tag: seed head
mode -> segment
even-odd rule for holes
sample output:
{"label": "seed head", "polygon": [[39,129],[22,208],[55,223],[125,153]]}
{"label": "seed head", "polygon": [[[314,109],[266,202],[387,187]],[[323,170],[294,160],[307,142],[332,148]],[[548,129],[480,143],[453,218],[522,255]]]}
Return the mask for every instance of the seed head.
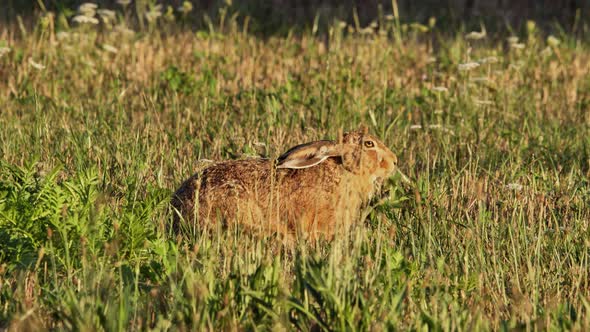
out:
{"label": "seed head", "polygon": [[469,71],[476,68],[480,66],[480,64],[476,62],[466,62],[468,63],[459,64],[458,66],[458,70],[461,71]]}
{"label": "seed head", "polygon": [[32,58],[29,58],[28,63],[34,68],[38,70],[42,70],[46,68],[45,65],[42,64],[34,61]]}

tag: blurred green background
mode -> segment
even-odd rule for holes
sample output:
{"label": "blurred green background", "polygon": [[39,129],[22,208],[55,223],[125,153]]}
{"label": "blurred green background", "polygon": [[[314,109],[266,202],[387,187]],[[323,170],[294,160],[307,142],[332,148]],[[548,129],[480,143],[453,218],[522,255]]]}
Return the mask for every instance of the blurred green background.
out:
{"label": "blurred green background", "polygon": [[[267,34],[283,34],[293,30],[309,28],[315,24],[321,31],[336,19],[355,24],[356,17],[359,24],[366,25],[377,19],[383,13],[391,13],[396,6],[401,21],[427,23],[430,17],[436,17],[440,26],[450,30],[465,25],[468,29],[484,24],[490,31],[503,31],[520,28],[527,20],[534,20],[546,30],[564,29],[569,32],[582,22],[587,22],[590,15],[590,1],[582,0],[395,0],[247,0],[240,1],[222,0],[191,0],[194,9],[187,17],[194,28],[203,27],[205,14],[211,18],[218,17],[220,9],[230,7],[242,17],[251,17],[252,32]],[[72,0],[3,0],[4,5],[0,5],[0,19],[3,24],[15,24],[19,14],[25,23],[42,11],[66,12],[88,1]],[[175,9],[182,5],[182,0],[139,0],[130,2],[127,9],[132,13],[141,8],[161,4],[165,9],[168,5]],[[117,8],[121,4],[116,0],[98,0],[93,2],[104,8]]]}

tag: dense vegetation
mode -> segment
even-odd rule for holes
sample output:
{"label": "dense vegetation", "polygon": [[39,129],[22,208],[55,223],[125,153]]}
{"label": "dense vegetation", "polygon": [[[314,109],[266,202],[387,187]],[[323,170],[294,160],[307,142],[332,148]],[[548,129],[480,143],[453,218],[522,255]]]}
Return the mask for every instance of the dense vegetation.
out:
{"label": "dense vegetation", "polygon": [[[0,26],[0,328],[89,330],[298,329],[356,330],[401,329],[465,330],[482,329],[589,329],[590,300],[590,45],[581,26],[544,33],[533,21],[505,36],[466,31],[440,32],[434,17],[428,24],[404,24],[397,15],[384,15],[367,27],[336,21],[322,34],[312,27],[306,32],[261,38],[248,32],[248,20],[228,8],[204,30],[192,31],[183,22],[183,12],[152,7],[142,23],[126,24],[134,16],[126,7],[110,12],[88,7],[76,12],[42,13],[31,30],[26,24]],[[400,168],[411,184],[392,178],[390,199],[379,205],[350,235],[331,242],[283,244],[279,238],[220,228],[178,237],[166,231],[171,219],[168,204],[173,189],[202,166],[202,159],[220,160],[258,155],[274,157],[297,143],[336,136],[339,128],[353,129],[363,122],[398,155]]]}

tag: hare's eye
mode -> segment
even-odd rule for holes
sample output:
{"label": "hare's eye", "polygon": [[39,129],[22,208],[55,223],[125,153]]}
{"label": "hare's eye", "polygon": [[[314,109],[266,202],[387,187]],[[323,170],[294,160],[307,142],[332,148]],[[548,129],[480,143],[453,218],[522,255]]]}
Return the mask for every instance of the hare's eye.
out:
{"label": "hare's eye", "polygon": [[374,142],[370,141],[364,141],[364,146],[370,148],[374,147]]}

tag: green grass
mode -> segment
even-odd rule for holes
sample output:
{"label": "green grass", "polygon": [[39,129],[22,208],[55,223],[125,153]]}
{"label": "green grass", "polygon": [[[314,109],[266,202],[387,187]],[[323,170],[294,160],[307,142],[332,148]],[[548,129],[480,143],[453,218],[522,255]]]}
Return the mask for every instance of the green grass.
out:
{"label": "green grass", "polygon": [[[32,31],[13,26],[0,28],[0,46],[11,50],[0,58],[0,329],[135,330],[276,330],[361,330],[588,329],[590,304],[590,42],[562,33],[549,40],[531,23],[525,31],[515,31],[522,45],[511,46],[502,35],[467,41],[465,31],[439,33],[437,27],[401,26],[397,19],[381,21],[383,30],[358,32],[335,23],[327,41],[311,32],[262,39],[248,33],[232,18],[210,24],[210,30],[192,32],[165,18],[128,34],[116,27],[128,19],[120,12],[113,26],[69,26],[64,15],[42,16]],[[181,238],[168,233],[170,194],[202,165],[201,159],[225,160],[254,155],[274,157],[295,144],[335,136],[340,128],[354,129],[363,122],[398,155],[401,171],[413,181],[409,187],[394,181],[392,199],[379,206],[348,236],[329,242],[283,245],[279,239],[219,228]],[[481,64],[475,69],[461,70],[469,61]]]}

